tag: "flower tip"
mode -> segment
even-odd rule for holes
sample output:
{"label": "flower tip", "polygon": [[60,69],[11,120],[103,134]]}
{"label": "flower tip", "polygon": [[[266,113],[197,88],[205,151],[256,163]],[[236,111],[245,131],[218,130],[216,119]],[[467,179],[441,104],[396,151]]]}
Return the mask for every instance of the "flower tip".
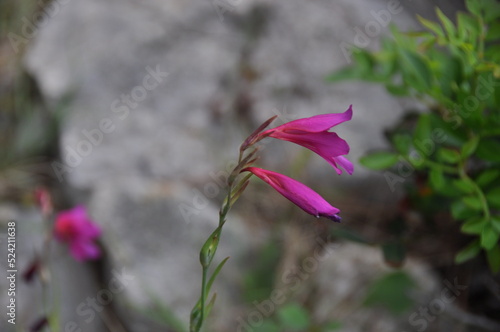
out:
{"label": "flower tip", "polygon": [[343,113],[345,113],[349,116],[349,120],[353,119],[352,118],[353,111],[352,108],[352,104],[351,104],[348,109]]}
{"label": "flower tip", "polygon": [[336,222],[340,223],[342,218],[337,214],[332,214],[334,215],[326,216],[326,217],[331,220],[335,222]]}

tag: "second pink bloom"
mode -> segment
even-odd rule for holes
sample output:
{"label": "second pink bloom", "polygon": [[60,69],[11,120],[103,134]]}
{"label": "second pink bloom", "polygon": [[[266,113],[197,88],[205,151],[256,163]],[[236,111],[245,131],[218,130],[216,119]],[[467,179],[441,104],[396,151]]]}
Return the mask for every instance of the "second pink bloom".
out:
{"label": "second pink bloom", "polygon": [[282,174],[255,167],[247,167],[241,171],[247,171],[252,173],[267,183],[282,195],[306,212],[316,217],[325,217],[337,222],[340,222],[341,219],[338,214],[341,211],[331,205],[320,195],[316,192],[300,182]]}

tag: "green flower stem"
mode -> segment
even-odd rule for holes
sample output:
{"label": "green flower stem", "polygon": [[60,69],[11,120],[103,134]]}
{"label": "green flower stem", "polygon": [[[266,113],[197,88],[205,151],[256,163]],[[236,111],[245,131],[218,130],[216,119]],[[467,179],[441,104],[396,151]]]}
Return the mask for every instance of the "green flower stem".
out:
{"label": "green flower stem", "polygon": [[[193,332],[199,332],[206,317],[206,305],[208,293],[210,290],[210,285],[207,286],[207,279],[209,270],[212,262],[217,250],[222,231],[222,228],[226,221],[226,217],[232,206],[238,198],[239,192],[232,193],[234,188],[240,188],[244,187],[244,183],[249,179],[246,177],[241,180],[242,183],[237,183],[234,187],[232,183],[228,183],[228,192],[223,204],[219,212],[219,221],[218,226],[207,239],[200,252],[200,262],[202,266],[202,273],[201,294],[200,299],[191,312],[190,331]],[[212,278],[213,280],[218,272],[218,270]]]}
{"label": "green flower stem", "polygon": [[202,276],[202,280],[201,299],[201,313],[199,326],[197,330],[198,332],[201,327],[205,317],[204,317],[206,297],[206,280],[208,267],[203,267]]}
{"label": "green flower stem", "polygon": [[190,332],[199,332],[203,324],[205,317],[210,310],[215,300],[215,295],[207,306],[207,297],[212,284],[229,257],[225,259],[218,265],[207,283],[207,279],[210,267],[217,250],[222,231],[222,228],[226,221],[226,217],[232,206],[238,199],[245,189],[252,174],[243,177],[238,181],[236,181],[242,169],[250,165],[258,159],[255,156],[259,147],[253,149],[245,156],[245,151],[255,143],[252,139],[276,117],[273,117],[267,121],[255,132],[250,137],[240,148],[238,160],[238,163],[230,174],[227,180],[227,194],[221,207],[219,213],[219,221],[218,226],[207,239],[200,251],[200,262],[202,266],[202,274],[201,293],[200,298],[191,311],[190,320]]}
{"label": "green flower stem", "polygon": [[491,217],[489,206],[485,196],[482,190],[477,183],[470,178],[467,173],[465,167],[465,161],[461,161],[459,165],[459,172],[460,178],[469,182],[473,185],[474,189],[478,196],[480,200],[482,208],[485,218],[489,221]]}

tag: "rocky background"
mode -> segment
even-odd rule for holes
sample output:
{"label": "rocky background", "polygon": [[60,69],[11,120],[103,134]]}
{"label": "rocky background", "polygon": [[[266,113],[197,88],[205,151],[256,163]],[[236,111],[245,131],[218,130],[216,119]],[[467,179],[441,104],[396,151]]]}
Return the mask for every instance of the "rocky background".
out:
{"label": "rocky background", "polygon": [[[31,15],[18,25],[17,42],[4,38],[2,54],[22,56],[22,69],[32,78],[40,105],[60,121],[54,158],[43,166],[60,201],[68,204],[86,203],[94,219],[103,229],[102,244],[107,253],[102,262],[83,265],[73,261],[62,245],[53,247],[52,281],[61,303],[61,331],[166,331],[156,314],[161,303],[185,323],[199,293],[200,271],[198,256],[200,246],[216,224],[223,191],[222,184],[244,138],[265,119],[278,114],[276,124],[321,113],[342,112],[353,104],[354,118],[336,131],[352,146],[349,157],[355,164],[355,174],[338,176],[324,161],[284,142],[269,142],[263,151],[262,166],[296,176],[327,196],[342,212],[344,223],[365,224],[367,233],[377,232],[375,223],[397,212],[398,190],[391,187],[381,173],[367,172],[356,161],[368,151],[385,146],[383,130],[395,124],[404,111],[421,108],[412,100],[395,100],[379,87],[356,82],[332,85],[325,82],[325,75],[350,63],[350,47],[375,48],[392,23],[403,29],[417,29],[416,13],[433,19],[435,5],[451,15],[463,6],[455,1],[284,0],[182,1],[53,0],[37,11],[46,18],[36,23]],[[328,223],[312,219],[260,183],[254,182],[236,207],[224,231],[218,258],[231,257],[215,286],[218,296],[209,331],[249,331],[261,303],[245,304],[242,287],[249,272],[264,265],[262,249],[269,241],[281,249],[273,288],[289,290],[285,276],[319,248],[324,255],[299,283],[300,289],[287,297],[313,301],[313,316],[320,321],[335,319],[344,323],[340,331],[391,331],[418,330],[408,316],[395,317],[380,309],[362,306],[366,291],[371,281],[394,271],[384,263],[379,248],[342,241],[325,242]],[[0,221],[18,220],[18,254],[20,267],[26,267],[41,244],[42,222],[35,208],[7,200],[0,207]],[[404,268],[418,283],[417,303],[429,304],[446,287],[425,263],[409,256]],[[19,325],[22,331],[35,322],[41,303],[39,284],[24,285],[19,279]],[[106,305],[94,307],[89,302],[118,279],[121,285]],[[456,319],[450,314],[426,330],[453,330]],[[5,297],[7,284],[2,277],[0,298]],[[9,328],[1,317],[2,331]],[[36,136],[36,125],[27,131]],[[5,76],[13,71],[5,68]]]}

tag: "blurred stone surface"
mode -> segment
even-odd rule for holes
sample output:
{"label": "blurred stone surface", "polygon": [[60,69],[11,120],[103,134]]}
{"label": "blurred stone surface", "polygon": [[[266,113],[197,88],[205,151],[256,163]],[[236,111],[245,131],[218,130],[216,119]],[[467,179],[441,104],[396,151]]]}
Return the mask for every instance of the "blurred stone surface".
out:
{"label": "blurred stone surface", "polygon": [[[200,269],[197,254],[200,246],[217,222],[217,211],[222,193],[219,184],[223,175],[213,175],[228,168],[245,136],[263,120],[278,114],[277,124],[300,117],[329,112],[342,112],[352,103],[355,117],[336,131],[351,145],[350,159],[354,162],[367,151],[385,146],[382,130],[395,122],[405,107],[417,107],[412,102],[392,99],[381,87],[358,83],[330,85],[323,80],[326,74],[347,64],[348,60],[341,47],[342,43],[354,44],[358,29],[364,30],[369,22],[375,27],[367,47],[376,48],[380,37],[389,30],[375,19],[382,12],[394,11],[386,19],[404,29],[417,27],[413,11],[429,16],[436,1],[302,1],[294,0],[258,1],[137,1],[97,0],[57,2],[59,9],[39,32],[26,57],[26,67],[38,82],[46,99],[54,106],[67,95],[71,97],[62,129],[62,164],[54,165],[54,171],[64,184],[73,187],[81,199],[88,203],[94,217],[104,227],[104,242],[115,267],[125,267],[136,277],[124,292],[125,302],[138,307],[146,307],[155,296],[164,301],[184,320],[198,295]],[[220,302],[230,306],[233,300],[230,291],[245,265],[237,259],[257,241],[248,236],[245,224],[233,215],[226,228],[220,250],[221,257],[233,257],[221,275]],[[363,181],[368,176],[377,176],[382,185],[374,195],[387,193],[387,200],[396,202],[380,174],[374,175],[357,166],[353,177],[334,177],[332,170],[318,157],[314,162],[307,167],[311,177],[327,176],[326,184],[347,186],[350,181]],[[263,162],[270,168],[282,168],[297,156],[297,149],[287,144],[270,143]],[[221,326],[232,326],[234,319],[228,312],[220,316]],[[444,10],[449,12],[454,7],[443,1]],[[191,214],[180,208],[191,207]]]}

